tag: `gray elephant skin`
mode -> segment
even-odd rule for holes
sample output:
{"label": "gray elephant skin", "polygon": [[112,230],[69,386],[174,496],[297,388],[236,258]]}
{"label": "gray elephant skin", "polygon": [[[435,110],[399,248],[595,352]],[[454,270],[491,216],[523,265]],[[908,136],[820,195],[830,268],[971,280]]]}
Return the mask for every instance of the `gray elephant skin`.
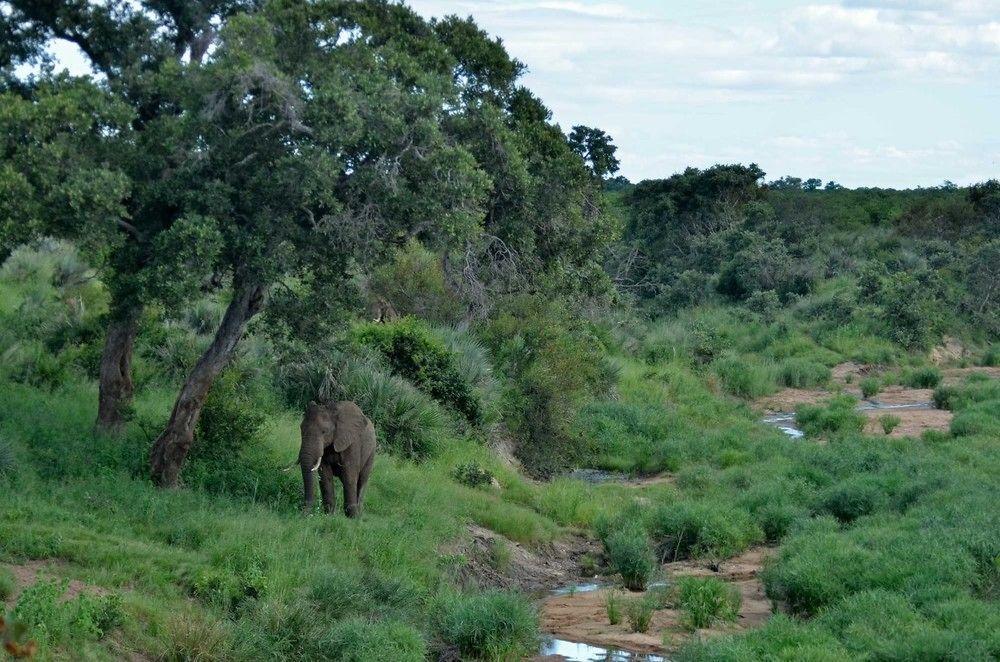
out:
{"label": "gray elephant skin", "polygon": [[357,404],[351,401],[320,403],[313,401],[308,404],[301,426],[301,446],[298,460],[303,476],[305,501],[304,512],[311,512],[314,504],[314,473],[319,473],[322,502],[327,513],[333,513],[337,505],[332,478],[338,477],[343,485],[345,514],[349,517],[357,517],[361,512],[365,488],[372,470],[376,447],[376,440],[374,426]]}

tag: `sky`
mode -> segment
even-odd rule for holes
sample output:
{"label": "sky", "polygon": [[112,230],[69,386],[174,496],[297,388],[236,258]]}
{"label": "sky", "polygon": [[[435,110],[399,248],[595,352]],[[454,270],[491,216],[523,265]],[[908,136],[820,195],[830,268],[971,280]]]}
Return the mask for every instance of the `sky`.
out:
{"label": "sky", "polygon": [[[488,32],[501,38],[511,54],[529,67],[522,82],[544,100],[565,132],[578,123],[609,131],[619,148],[621,174],[632,180],[666,177],[689,166],[707,167],[717,163],[756,163],[773,179],[786,175],[814,177],[848,186],[916,187],[941,185],[946,179],[962,185],[1000,177],[1000,0],[546,0],[406,0],[423,16],[470,15]],[[66,42],[54,46],[59,59],[72,69],[81,69],[82,57]]]}
{"label": "sky", "polygon": [[523,83],[543,99],[565,131],[577,123],[602,128],[615,137],[623,175],[633,180],[666,177],[689,166],[705,167],[718,163],[758,163],[772,179],[787,175],[833,180],[848,186],[930,187],[949,180],[962,185],[1000,176],[1000,0],[831,0],[812,3],[782,0],[409,0],[408,4],[424,16],[470,15],[490,34],[501,37],[509,52],[529,67]]}

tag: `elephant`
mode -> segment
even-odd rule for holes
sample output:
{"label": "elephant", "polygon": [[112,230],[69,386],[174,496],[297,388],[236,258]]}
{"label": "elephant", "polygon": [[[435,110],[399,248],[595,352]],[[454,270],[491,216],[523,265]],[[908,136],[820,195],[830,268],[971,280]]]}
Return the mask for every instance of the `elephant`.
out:
{"label": "elephant", "polygon": [[312,400],[307,406],[301,426],[301,446],[298,460],[302,473],[304,485],[304,512],[311,512],[314,504],[314,485],[313,474],[319,471],[322,502],[326,513],[333,513],[337,504],[332,480],[336,474],[344,488],[344,505],[346,516],[353,518],[361,514],[364,492],[373,467],[376,447],[376,438],[373,424],[354,401],[343,401],[321,403]]}

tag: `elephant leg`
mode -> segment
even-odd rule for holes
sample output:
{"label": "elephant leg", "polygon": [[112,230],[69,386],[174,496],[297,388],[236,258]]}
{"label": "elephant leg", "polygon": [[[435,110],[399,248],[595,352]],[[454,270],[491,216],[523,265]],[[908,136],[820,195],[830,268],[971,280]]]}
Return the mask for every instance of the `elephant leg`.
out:
{"label": "elephant leg", "polygon": [[307,514],[312,512],[314,503],[314,477],[310,467],[303,465],[302,468],[302,472],[304,487],[304,500],[303,512]]}
{"label": "elephant leg", "polygon": [[359,514],[363,512],[364,496],[366,488],[372,469],[375,456],[373,452],[368,458],[362,468],[359,474],[357,488],[358,493],[357,500]]}
{"label": "elephant leg", "polygon": [[354,467],[344,467],[341,474],[341,478],[344,489],[345,513],[348,517],[353,518],[359,514],[358,505],[358,493],[357,489],[358,483],[358,470]]}
{"label": "elephant leg", "polygon": [[336,508],[336,502],[337,498],[333,483],[334,471],[331,465],[325,461],[321,463],[319,470],[320,474],[320,488],[324,511],[329,514],[334,513]]}

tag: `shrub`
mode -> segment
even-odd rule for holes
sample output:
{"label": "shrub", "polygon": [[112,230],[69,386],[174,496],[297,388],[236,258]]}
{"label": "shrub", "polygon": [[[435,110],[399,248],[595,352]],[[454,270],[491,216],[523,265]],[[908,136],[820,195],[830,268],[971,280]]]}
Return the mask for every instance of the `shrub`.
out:
{"label": "shrub", "polygon": [[975,435],[994,436],[1000,435],[1000,418],[997,414],[1000,409],[1000,399],[984,401],[969,405],[960,410],[951,421],[950,430],[954,436],[971,436]]}
{"label": "shrub", "polygon": [[824,434],[840,434],[854,432],[860,432],[864,427],[866,420],[865,416],[857,412],[855,399],[848,396],[841,395],[832,398],[826,406],[805,404],[799,405],[796,409],[796,423],[807,435],[816,436]]}
{"label": "shrub", "polygon": [[48,351],[41,343],[32,343],[14,346],[5,354],[6,372],[13,381],[48,390],[53,390],[63,385],[69,377],[69,362],[65,355],[56,355]]}
{"label": "shrub", "polygon": [[869,474],[857,474],[829,487],[821,493],[818,499],[818,512],[823,512],[831,514],[842,522],[851,522],[862,516],[870,514],[886,507],[888,500],[888,496],[876,477]]}
{"label": "shrub", "polygon": [[13,475],[16,469],[16,460],[12,444],[6,440],[0,437],[0,478]]}
{"label": "shrub", "polygon": [[415,318],[405,318],[398,322],[383,324],[374,323],[362,325],[355,330],[355,338],[362,344],[377,350],[385,357],[394,372],[413,383],[436,400],[462,414],[466,419],[475,424],[480,423],[483,416],[482,405],[470,385],[458,371],[454,356],[440,339],[433,335],[427,326]]}
{"label": "shrub", "polygon": [[765,317],[772,317],[781,309],[781,299],[774,290],[758,291],[752,293],[746,301],[747,308]]}
{"label": "shrub", "polygon": [[741,603],[741,595],[736,587],[717,578],[688,576],[680,578],[678,582],[678,603],[684,614],[684,624],[692,630],[709,627],[717,622],[736,620]]}
{"label": "shrub", "polygon": [[464,485],[475,488],[478,487],[490,486],[495,479],[493,473],[487,469],[482,467],[475,460],[459,465],[454,468],[451,473],[452,477],[458,482]]}
{"label": "shrub", "polygon": [[1,603],[9,599],[13,594],[16,588],[15,579],[13,573],[6,568],[2,568],[0,571],[0,603]]}
{"label": "shrub", "polygon": [[885,434],[890,435],[893,431],[901,422],[900,417],[889,414],[883,414],[878,419]]}
{"label": "shrub", "polygon": [[911,370],[906,372],[903,377],[903,381],[904,385],[914,388],[921,388],[928,389],[935,388],[941,382],[942,376],[940,370],[934,367],[927,366]]}
{"label": "shrub", "polygon": [[391,451],[412,459],[422,459],[432,456],[447,431],[446,419],[440,407],[428,396],[400,377],[386,373],[370,360],[351,358],[342,361],[336,374],[345,398],[355,400],[375,425],[380,445]]}
{"label": "shrub", "polygon": [[634,591],[644,590],[655,566],[654,560],[648,537],[643,529],[636,525],[623,527],[610,533],[605,541],[605,547],[611,565],[622,577],[625,587]]}
{"label": "shrub", "polygon": [[768,367],[752,360],[732,357],[717,360],[712,364],[713,370],[720,380],[725,390],[730,393],[739,397],[750,399],[764,396],[774,391],[774,383],[771,371]]}
{"label": "shrub", "polygon": [[631,631],[637,633],[647,632],[649,628],[655,608],[655,602],[648,596],[640,596],[627,601],[625,605],[625,609],[626,615]]}
{"label": "shrub", "polygon": [[795,388],[812,388],[820,386],[829,381],[831,373],[830,369],[824,365],[807,359],[797,358],[790,358],[781,362],[778,367],[778,381],[785,386]]}
{"label": "shrub", "polygon": [[847,662],[857,658],[849,655],[837,639],[830,633],[814,624],[791,618],[783,614],[776,614],[761,628],[751,630],[738,636],[694,638],[683,648],[678,659],[684,662],[714,662],[722,660],[732,662],[747,662],[759,660],[807,660],[811,662]]}
{"label": "shrub", "polygon": [[27,627],[29,638],[36,640],[42,649],[55,645],[72,643],[76,648],[83,642],[101,639],[112,629],[121,623],[123,614],[120,597],[113,594],[99,598],[83,593],[70,600],[62,600],[68,583],[41,580],[22,591],[11,614],[13,620]]}
{"label": "shrub", "polygon": [[859,382],[859,385],[863,398],[867,399],[871,398],[880,392],[882,385],[880,379],[873,377],[866,377]]}
{"label": "shrub", "polygon": [[381,662],[385,660],[398,660],[402,662],[417,662],[427,659],[428,654],[427,647],[419,631],[410,625],[396,621],[372,621],[356,617],[339,621],[320,632],[314,641],[309,642],[309,658],[319,660],[341,660],[353,662]]}
{"label": "shrub", "polygon": [[749,546],[764,539],[764,533],[746,510],[718,501],[706,500],[702,501],[682,501],[662,505],[651,513],[648,525],[660,558],[669,561],[695,557],[728,558],[746,550]]}
{"label": "shrub", "polygon": [[980,365],[988,367],[996,367],[1000,366],[1000,344],[994,344],[984,354],[980,362]]}
{"label": "shrub", "polygon": [[605,597],[605,606],[609,624],[616,625],[620,623],[622,619],[622,597],[616,590],[609,590]]}
{"label": "shrub", "polygon": [[437,610],[436,631],[439,638],[447,645],[457,648],[464,659],[499,661],[518,658],[534,653],[538,635],[536,614],[530,603],[517,594],[493,591],[487,591],[474,595],[457,594],[445,597]]}

